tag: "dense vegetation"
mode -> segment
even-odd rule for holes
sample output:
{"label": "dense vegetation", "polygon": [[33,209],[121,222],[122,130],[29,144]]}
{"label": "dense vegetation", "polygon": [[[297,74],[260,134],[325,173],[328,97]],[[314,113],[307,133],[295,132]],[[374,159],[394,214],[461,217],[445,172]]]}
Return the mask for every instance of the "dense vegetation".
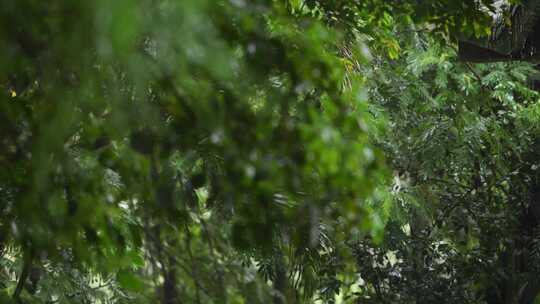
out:
{"label": "dense vegetation", "polygon": [[540,292],[540,154],[540,102],[534,66],[521,62],[472,64],[458,61],[456,47],[460,37],[480,38],[489,34],[495,6],[491,1],[272,0],[190,1],[160,0],[33,1],[0,1],[0,303],[533,303]]}

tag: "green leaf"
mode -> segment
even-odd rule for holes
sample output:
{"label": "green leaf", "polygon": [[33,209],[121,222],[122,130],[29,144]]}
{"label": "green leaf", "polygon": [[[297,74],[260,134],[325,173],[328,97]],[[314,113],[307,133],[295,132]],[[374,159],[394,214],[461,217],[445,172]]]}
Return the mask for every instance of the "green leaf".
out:
{"label": "green leaf", "polygon": [[130,271],[126,270],[122,270],[117,273],[117,279],[121,287],[127,290],[135,292],[143,290],[144,286],[144,284],[142,280],[137,276]]}

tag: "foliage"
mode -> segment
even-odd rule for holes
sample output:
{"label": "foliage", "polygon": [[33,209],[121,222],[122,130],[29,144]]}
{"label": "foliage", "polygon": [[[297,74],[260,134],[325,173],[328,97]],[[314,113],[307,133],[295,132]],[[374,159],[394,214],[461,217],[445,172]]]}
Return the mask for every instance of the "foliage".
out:
{"label": "foliage", "polygon": [[356,295],[362,303],[532,303],[539,290],[534,278],[538,276],[538,216],[537,210],[538,188],[538,125],[535,121],[539,99],[538,93],[530,88],[535,85],[527,80],[537,73],[530,65],[522,63],[472,65],[456,62],[455,51],[421,35],[414,34],[403,39],[412,45],[400,61],[390,62],[382,60],[370,70],[372,110],[377,115],[386,115],[389,121],[386,133],[378,139],[395,173],[394,197],[395,203],[389,217],[383,245],[375,246],[368,240],[353,244],[358,266],[358,276],[363,279],[361,292]]}
{"label": "foliage", "polygon": [[[511,292],[516,292],[533,272],[508,270],[503,259],[513,241],[533,244],[538,231],[532,225],[525,241],[515,231],[523,210],[517,207],[536,180],[534,164],[538,117],[537,94],[524,85],[532,70],[524,65],[491,65],[475,69],[455,62],[455,53],[435,43],[451,44],[458,34],[481,36],[489,30],[488,1],[278,1],[174,1],[170,0],[66,1],[43,2],[26,0],[0,2],[0,141],[0,273],[2,302],[45,303],[276,303],[352,301],[401,302],[476,302],[497,284],[512,282]],[[391,188],[390,167],[409,179],[407,185]],[[502,269],[500,277],[489,277],[487,269]],[[479,265],[487,271],[475,274],[472,268]],[[521,137],[511,130],[519,127]],[[430,31],[426,38],[418,31]],[[391,264],[383,261],[393,255]]]}

